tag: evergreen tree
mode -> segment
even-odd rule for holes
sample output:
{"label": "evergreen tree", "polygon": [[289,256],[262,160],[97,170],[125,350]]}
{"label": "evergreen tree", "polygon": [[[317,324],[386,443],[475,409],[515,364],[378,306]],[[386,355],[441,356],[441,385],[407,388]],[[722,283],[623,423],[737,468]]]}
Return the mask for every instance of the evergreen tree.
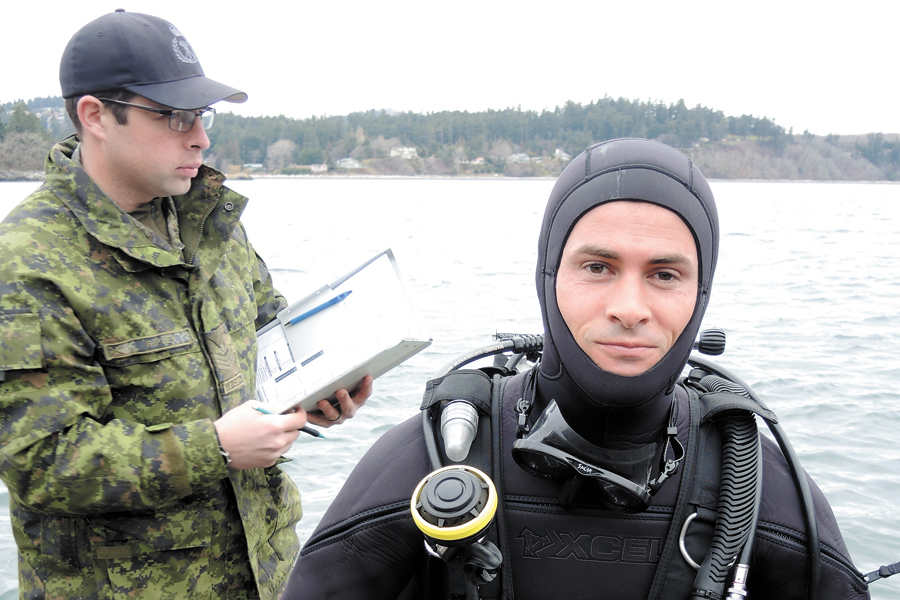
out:
{"label": "evergreen tree", "polygon": [[28,108],[25,103],[20,101],[13,108],[7,128],[7,132],[12,133],[35,133],[45,135],[45,130],[40,119],[36,114],[29,112]]}

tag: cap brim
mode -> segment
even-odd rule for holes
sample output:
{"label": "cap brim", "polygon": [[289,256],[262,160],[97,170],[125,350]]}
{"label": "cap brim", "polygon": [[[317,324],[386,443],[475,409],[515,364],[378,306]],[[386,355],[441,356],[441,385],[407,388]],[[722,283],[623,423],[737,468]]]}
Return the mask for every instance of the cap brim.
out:
{"label": "cap brim", "polygon": [[148,99],[168,107],[178,109],[192,110],[206,107],[220,101],[239,103],[245,102],[248,98],[247,94],[238,90],[202,76],[198,76],[176,81],[154,84],[125,86],[127,89]]}

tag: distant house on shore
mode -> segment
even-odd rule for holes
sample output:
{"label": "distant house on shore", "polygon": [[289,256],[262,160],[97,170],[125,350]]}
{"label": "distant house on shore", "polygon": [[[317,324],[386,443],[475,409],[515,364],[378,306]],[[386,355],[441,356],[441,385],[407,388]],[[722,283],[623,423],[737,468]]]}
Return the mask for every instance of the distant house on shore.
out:
{"label": "distant house on shore", "polygon": [[336,163],[337,168],[350,169],[360,169],[364,166],[357,160],[350,157],[339,159]]}
{"label": "distant house on shore", "polygon": [[507,162],[516,163],[526,163],[531,162],[531,158],[525,153],[518,153],[510,155],[507,159]]}
{"label": "distant house on shore", "polygon": [[311,173],[326,173],[328,169],[326,162],[322,164],[314,164],[308,165]]}
{"label": "distant house on shore", "polygon": [[417,153],[417,149],[414,147],[395,147],[391,149],[390,154],[391,157],[399,157],[403,159],[408,160],[414,159],[418,157]]}

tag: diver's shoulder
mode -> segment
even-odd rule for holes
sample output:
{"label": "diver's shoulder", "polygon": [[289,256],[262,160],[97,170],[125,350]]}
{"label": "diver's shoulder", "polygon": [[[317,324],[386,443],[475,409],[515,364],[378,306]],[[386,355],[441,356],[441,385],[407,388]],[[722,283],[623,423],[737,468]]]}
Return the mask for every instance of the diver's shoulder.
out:
{"label": "diver's shoulder", "polygon": [[[803,515],[803,504],[789,465],[778,445],[766,436],[761,436],[761,444],[763,452],[763,495],[759,517],[761,527],[770,529],[783,536],[805,538],[806,526]],[[833,510],[824,494],[813,478],[804,471],[813,501],[821,543],[846,557],[848,553]]]}

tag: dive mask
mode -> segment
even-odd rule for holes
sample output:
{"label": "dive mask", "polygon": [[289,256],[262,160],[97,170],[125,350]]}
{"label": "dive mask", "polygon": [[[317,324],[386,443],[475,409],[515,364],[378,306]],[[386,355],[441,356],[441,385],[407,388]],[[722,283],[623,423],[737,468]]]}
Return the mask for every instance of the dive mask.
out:
{"label": "dive mask", "polygon": [[[555,401],[551,400],[530,432],[514,442],[512,450],[513,458],[519,466],[531,474],[546,479],[569,480],[585,478],[596,482],[602,500],[612,508],[629,512],[641,512],[650,505],[652,498],[670,476],[676,472],[678,464],[684,458],[684,448],[676,437],[677,402],[673,399],[664,447],[660,457],[659,472],[656,478],[650,480],[651,464],[658,450],[658,444],[647,444],[632,450],[609,450],[593,445],[575,432],[565,421]],[[616,472],[598,465],[615,465]],[[674,458],[668,459],[669,447],[673,448]]]}

